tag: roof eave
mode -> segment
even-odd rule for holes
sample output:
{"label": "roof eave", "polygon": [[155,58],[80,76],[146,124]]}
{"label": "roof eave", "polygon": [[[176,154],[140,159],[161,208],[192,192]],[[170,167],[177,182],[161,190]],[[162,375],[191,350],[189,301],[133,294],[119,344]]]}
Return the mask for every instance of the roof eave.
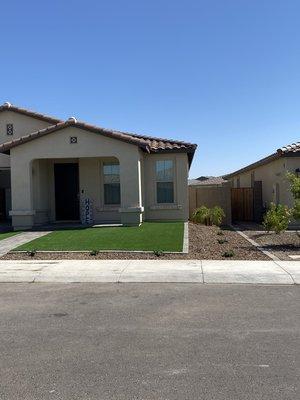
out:
{"label": "roof eave", "polygon": [[189,148],[183,148],[165,149],[154,149],[156,150],[151,149],[150,152],[151,153],[157,154],[158,153],[186,153],[188,157],[189,165],[189,169],[191,165],[198,145],[194,144]]}
{"label": "roof eave", "polygon": [[228,174],[222,175],[223,179],[230,179],[237,175],[250,171],[255,168],[265,165],[279,158],[286,155],[278,151],[277,152],[272,154],[245,167]]}
{"label": "roof eave", "polygon": [[4,105],[0,106],[0,113],[2,110],[2,112],[6,111],[13,112],[27,116],[43,121],[47,122],[51,124],[55,124],[63,121],[60,119],[49,116],[32,111],[17,107],[13,105]]}

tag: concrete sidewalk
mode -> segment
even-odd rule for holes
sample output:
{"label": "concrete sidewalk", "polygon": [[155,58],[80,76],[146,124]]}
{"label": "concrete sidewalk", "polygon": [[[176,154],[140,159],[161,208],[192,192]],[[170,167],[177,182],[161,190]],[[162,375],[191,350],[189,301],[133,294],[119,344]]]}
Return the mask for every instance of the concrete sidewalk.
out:
{"label": "concrete sidewalk", "polygon": [[20,261],[6,260],[0,260],[0,283],[13,282],[23,282],[27,283],[40,282],[66,283],[77,282],[102,282],[123,283],[127,282],[180,283],[221,284],[225,283],[246,284],[274,284],[287,285],[300,284],[300,261],[249,261],[227,260],[128,260],[56,260],[49,261],[37,260],[24,260]]}
{"label": "concrete sidewalk", "polygon": [[0,241],[0,257],[6,254],[17,247],[27,243],[33,240],[46,235],[50,233],[50,231],[28,231],[26,232],[22,232],[16,235],[7,238]]}

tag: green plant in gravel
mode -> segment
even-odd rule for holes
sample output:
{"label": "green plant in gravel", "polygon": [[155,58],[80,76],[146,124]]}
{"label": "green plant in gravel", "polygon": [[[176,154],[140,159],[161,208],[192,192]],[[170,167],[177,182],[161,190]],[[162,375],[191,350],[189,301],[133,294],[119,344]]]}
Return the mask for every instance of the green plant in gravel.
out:
{"label": "green plant in gravel", "polygon": [[221,244],[227,243],[229,241],[225,239],[218,239],[218,243]]}
{"label": "green plant in gravel", "polygon": [[217,233],[217,235],[221,236],[224,235],[223,231],[221,230],[220,229]]}
{"label": "green plant in gravel", "polygon": [[225,218],[225,214],[224,210],[220,207],[218,206],[216,206],[212,208],[210,212],[211,212],[211,220],[213,225],[219,226],[221,225],[224,218]]}
{"label": "green plant in gravel", "polygon": [[220,226],[225,216],[224,210],[221,207],[217,206],[210,208],[209,208],[205,206],[201,206],[195,210],[192,217],[192,221],[196,223],[200,223],[209,226],[213,225]]}
{"label": "green plant in gravel", "polygon": [[293,196],[294,200],[294,204],[292,210],[291,208],[293,218],[296,219],[300,219],[300,177],[294,173],[288,172],[287,175],[287,179],[289,180],[290,184],[290,190]]}
{"label": "green plant in gravel", "polygon": [[273,229],[277,235],[278,234],[286,230],[291,220],[292,212],[288,207],[280,204],[276,205],[273,203],[271,203],[270,206],[263,219],[263,226],[266,231],[269,232]]}
{"label": "green plant in gravel", "polygon": [[34,249],[27,252],[27,254],[28,256],[33,257],[36,255],[37,251],[38,250]]}
{"label": "green plant in gravel", "polygon": [[99,251],[97,250],[93,250],[90,252],[90,256],[97,256],[99,253]]}
{"label": "green plant in gravel", "polygon": [[161,250],[154,250],[153,253],[156,257],[161,257],[163,255],[163,251]]}
{"label": "green plant in gravel", "polygon": [[235,256],[235,252],[232,250],[227,250],[229,251],[226,251],[221,255],[226,258],[231,258]]}
{"label": "green plant in gravel", "polygon": [[294,199],[293,207],[289,208],[288,206],[280,204],[277,205],[273,203],[270,204],[269,208],[264,216],[263,221],[263,226],[267,232],[273,231],[277,234],[283,232],[287,229],[290,222],[291,222],[292,218],[296,219],[300,219],[300,177],[294,173],[289,172],[285,175],[290,184],[290,190]]}
{"label": "green plant in gravel", "polygon": [[192,221],[196,223],[200,223],[203,224],[208,225],[209,219],[209,209],[205,206],[201,206],[194,211],[192,217]]}

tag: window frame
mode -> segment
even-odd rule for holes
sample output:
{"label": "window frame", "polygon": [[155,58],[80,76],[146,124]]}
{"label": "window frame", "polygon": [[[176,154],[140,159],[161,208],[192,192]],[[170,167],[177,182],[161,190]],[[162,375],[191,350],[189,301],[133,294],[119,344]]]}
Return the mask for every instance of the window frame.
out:
{"label": "window frame", "polygon": [[[154,163],[154,181],[155,191],[154,189],[155,197],[155,204],[158,206],[162,207],[164,206],[175,205],[177,200],[175,199],[177,198],[176,193],[176,167],[175,160],[172,156],[167,158],[157,158]],[[172,182],[173,184],[173,201],[171,202],[158,202],[158,183],[169,183]],[[164,161],[171,161],[172,163],[172,181],[160,180],[157,179],[157,163]]]}
{"label": "window frame", "polygon": [[[101,161],[100,165],[101,173],[101,182],[102,180],[100,187],[102,188],[101,192],[101,196],[103,207],[104,208],[116,208],[116,209],[120,208],[121,204],[121,190],[120,171],[120,163],[117,161]],[[106,182],[105,184],[105,179],[104,166],[106,165],[118,165],[119,167],[119,177],[120,197],[120,202],[118,203],[106,203],[105,200],[105,188]]]}

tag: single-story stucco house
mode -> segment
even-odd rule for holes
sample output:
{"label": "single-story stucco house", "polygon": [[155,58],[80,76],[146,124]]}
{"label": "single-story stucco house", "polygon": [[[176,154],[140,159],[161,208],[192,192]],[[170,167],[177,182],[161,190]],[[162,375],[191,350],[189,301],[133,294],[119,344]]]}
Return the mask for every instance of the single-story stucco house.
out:
{"label": "single-story stucco house", "polygon": [[0,203],[2,201],[2,214],[9,214],[12,218],[12,224],[15,229],[24,229],[39,225],[62,221],[79,221],[86,223],[118,222],[128,225],[139,225],[144,220],[187,220],[189,214],[188,191],[188,173],[197,145],[175,140],[162,139],[101,128],[78,121],[73,117],[63,121],[5,103],[0,108]]}
{"label": "single-story stucco house", "polygon": [[289,183],[286,177],[287,172],[300,173],[300,142],[297,142],[278,149],[272,154],[234,172],[228,174],[224,176],[224,179],[230,180],[232,188],[253,188],[256,183],[260,183],[262,194],[262,200],[264,208],[268,207],[271,202],[278,204],[284,204],[290,207],[293,205],[293,199],[289,187]]}

